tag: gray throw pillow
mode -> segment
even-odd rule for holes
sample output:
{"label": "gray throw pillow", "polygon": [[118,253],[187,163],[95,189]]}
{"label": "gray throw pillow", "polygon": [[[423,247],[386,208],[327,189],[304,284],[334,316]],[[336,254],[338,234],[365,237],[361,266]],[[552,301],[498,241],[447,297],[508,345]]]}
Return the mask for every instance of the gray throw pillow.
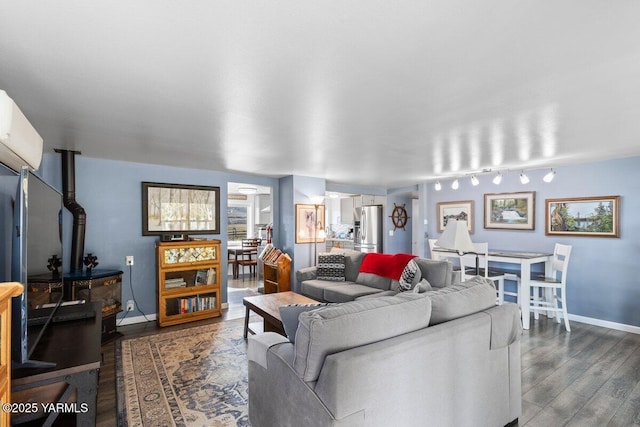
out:
{"label": "gray throw pillow", "polygon": [[433,289],[430,283],[425,279],[421,279],[419,283],[417,283],[413,289],[414,294],[415,293],[423,293],[429,291]]}
{"label": "gray throw pillow", "polygon": [[345,281],[345,262],[343,253],[322,253],[318,255],[317,275],[317,279],[331,281]]}
{"label": "gray throw pillow", "polygon": [[291,343],[295,343],[295,335],[298,327],[299,319],[299,315],[303,312],[314,310],[327,306],[330,303],[318,303],[314,304],[292,304],[279,307],[279,311],[283,326],[288,339]]}

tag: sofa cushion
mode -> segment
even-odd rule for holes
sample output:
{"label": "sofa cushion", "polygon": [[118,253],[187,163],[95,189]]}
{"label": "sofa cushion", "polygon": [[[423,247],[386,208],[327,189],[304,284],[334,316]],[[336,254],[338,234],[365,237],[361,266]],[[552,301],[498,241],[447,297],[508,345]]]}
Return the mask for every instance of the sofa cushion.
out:
{"label": "sofa cushion", "polygon": [[442,260],[434,260],[422,258],[416,258],[415,261],[418,265],[421,271],[421,276],[426,279],[430,283],[432,287],[441,288],[452,284],[452,275],[453,267],[450,262]]}
{"label": "sofa cushion", "polygon": [[286,335],[290,342],[295,343],[295,334],[298,327],[300,313],[317,309],[322,307],[326,307],[329,303],[317,303],[313,304],[290,304],[279,307],[279,311],[281,319]]}
{"label": "sofa cushion", "polygon": [[307,280],[301,283],[301,287],[300,290],[302,294],[311,298],[318,301],[325,301],[324,297],[324,293],[325,289],[335,286],[347,286],[353,284],[353,282],[337,282],[315,279],[317,280]]}
{"label": "sofa cushion", "polygon": [[388,278],[384,277],[371,273],[360,272],[357,277],[356,283],[366,286],[376,288],[382,290],[389,290],[391,285],[392,280]]}
{"label": "sofa cushion", "polygon": [[432,302],[432,309],[430,325],[434,325],[475,313],[492,307],[496,305],[496,291],[493,282],[480,276],[476,276],[464,282],[421,294],[419,295],[428,295]]}
{"label": "sofa cushion", "polygon": [[306,312],[300,314],[295,343],[294,370],[303,381],[313,381],[317,380],[327,355],[408,333],[428,326],[431,309],[431,300],[423,294],[405,293],[394,296],[359,300]]}
{"label": "sofa cushion", "polygon": [[346,281],[355,282],[357,278],[365,253],[353,250],[347,249],[336,248],[332,248],[330,253],[343,253],[345,262],[345,277]]}
{"label": "sofa cushion", "polygon": [[322,253],[318,255],[317,275],[317,279],[321,280],[336,281],[345,281],[345,268],[344,253]]}
{"label": "sofa cushion", "polygon": [[357,298],[362,296],[375,294],[383,292],[379,289],[357,284],[347,284],[349,285],[328,287],[324,289],[324,300],[330,302],[345,302],[352,301]]}

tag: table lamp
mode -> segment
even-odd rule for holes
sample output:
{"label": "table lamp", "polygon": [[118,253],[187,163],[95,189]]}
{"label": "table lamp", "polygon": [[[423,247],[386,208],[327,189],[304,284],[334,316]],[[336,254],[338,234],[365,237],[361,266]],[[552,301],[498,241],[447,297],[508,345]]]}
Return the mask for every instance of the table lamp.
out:
{"label": "table lamp", "polygon": [[447,224],[440,238],[437,240],[436,245],[442,248],[456,251],[461,256],[468,254],[476,254],[476,275],[480,275],[479,266],[479,257],[471,240],[468,230],[467,222],[463,220],[453,220],[449,219]]}

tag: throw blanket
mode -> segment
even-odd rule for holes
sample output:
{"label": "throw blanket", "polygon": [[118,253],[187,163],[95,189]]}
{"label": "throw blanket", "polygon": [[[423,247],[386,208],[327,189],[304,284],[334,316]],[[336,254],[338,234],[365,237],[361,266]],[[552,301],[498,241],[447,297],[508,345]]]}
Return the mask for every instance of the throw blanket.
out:
{"label": "throw blanket", "polygon": [[403,253],[395,254],[389,254],[369,253],[364,256],[359,272],[370,273],[395,280],[399,280],[405,267],[409,261],[416,257],[415,255]]}

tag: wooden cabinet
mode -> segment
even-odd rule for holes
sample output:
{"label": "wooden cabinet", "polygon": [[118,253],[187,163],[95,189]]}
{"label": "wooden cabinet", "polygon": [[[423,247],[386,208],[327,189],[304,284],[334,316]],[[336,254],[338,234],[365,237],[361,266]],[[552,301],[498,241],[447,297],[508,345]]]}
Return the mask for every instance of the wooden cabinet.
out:
{"label": "wooden cabinet", "polygon": [[[11,403],[11,348],[11,298],[22,294],[23,286],[19,283],[4,283],[0,284],[0,402],[5,403]],[[10,411],[3,410],[0,414],[0,426],[10,426]]]}
{"label": "wooden cabinet", "polygon": [[158,296],[157,321],[160,326],[166,326],[213,317],[221,316],[221,287],[220,240],[196,240],[194,241],[166,242],[157,242],[157,274]]}
{"label": "wooden cabinet", "polygon": [[264,282],[264,294],[290,291],[291,275],[291,271],[290,267],[291,261],[290,257],[285,254],[280,255],[275,263],[264,262],[263,278]]}

